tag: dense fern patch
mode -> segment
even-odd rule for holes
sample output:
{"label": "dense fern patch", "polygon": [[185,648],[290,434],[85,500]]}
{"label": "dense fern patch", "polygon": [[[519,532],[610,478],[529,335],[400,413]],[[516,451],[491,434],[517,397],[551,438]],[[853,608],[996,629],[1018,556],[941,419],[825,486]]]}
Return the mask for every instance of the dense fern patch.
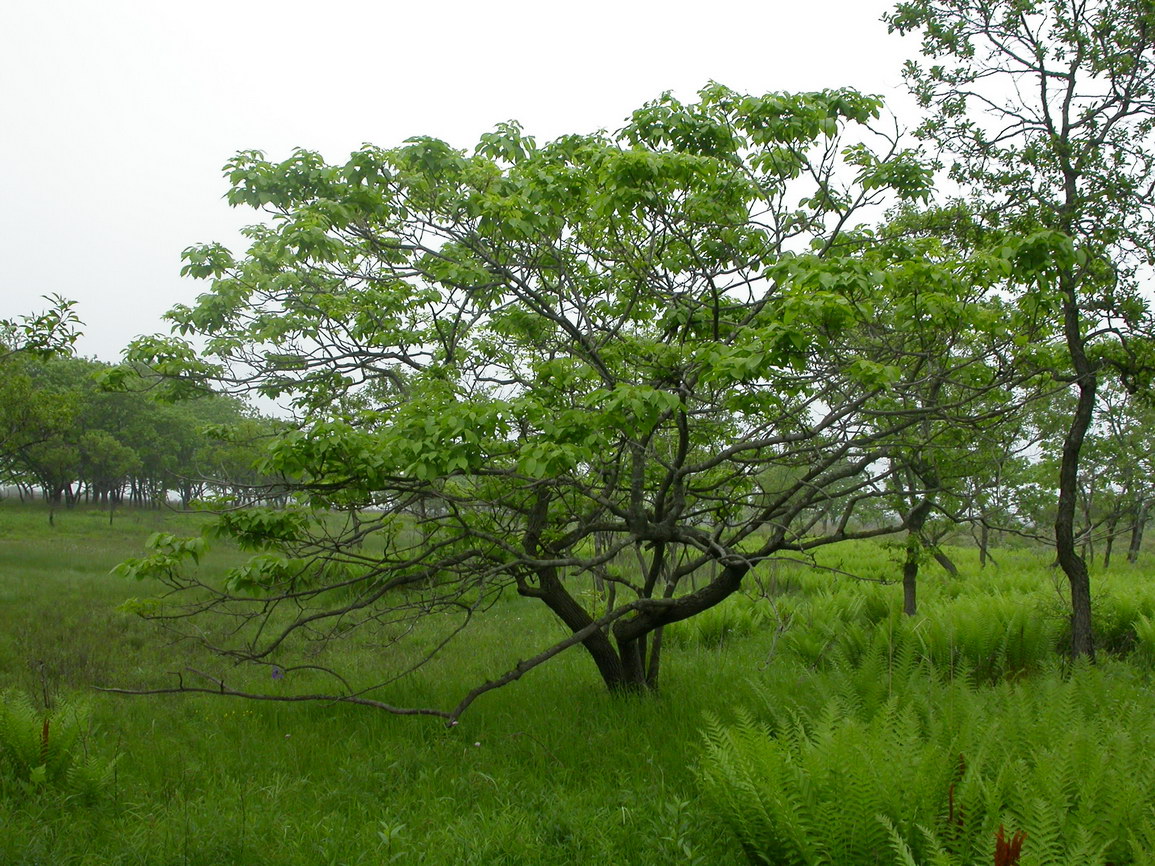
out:
{"label": "dense fern patch", "polygon": [[844,659],[820,672],[798,661],[780,665],[763,686],[763,701],[726,723],[715,719],[708,726],[700,773],[707,799],[718,819],[729,826],[751,862],[770,864],[994,864],[998,831],[1023,835],[1022,864],[1153,864],[1155,825],[1155,704],[1146,677],[1118,662],[1066,671],[1057,664],[1025,681],[984,685],[956,670],[944,673],[906,646],[895,654],[875,647],[853,663]]}

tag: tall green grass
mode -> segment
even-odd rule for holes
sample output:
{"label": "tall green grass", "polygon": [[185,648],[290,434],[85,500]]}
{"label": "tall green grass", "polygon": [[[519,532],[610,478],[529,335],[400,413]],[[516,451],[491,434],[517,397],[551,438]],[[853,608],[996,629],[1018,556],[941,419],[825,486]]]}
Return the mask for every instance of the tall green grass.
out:
{"label": "tall green grass", "polygon": [[[113,564],[138,552],[149,531],[195,532],[195,518],[183,515],[124,515],[112,527],[79,513],[59,512],[53,529],[37,515],[0,507],[0,592],[14,603],[0,606],[0,686],[30,697],[41,714],[44,696],[58,705],[85,694],[93,707],[86,745],[90,755],[116,761],[106,789],[89,804],[62,788],[28,797],[14,785],[0,791],[0,864],[362,864],[397,863],[466,864],[741,862],[716,825],[697,820],[699,795],[689,760],[696,748],[703,707],[723,708],[729,699],[714,692],[720,682],[736,697],[753,698],[744,659],[693,646],[669,656],[667,689],[657,699],[617,698],[605,694],[592,664],[577,651],[478,702],[454,729],[432,720],[397,718],[363,708],[325,705],[283,706],[197,696],[134,698],[90,692],[92,686],[152,681],[193,658],[117,607],[125,598],[155,589],[109,576]],[[525,649],[556,638],[559,627],[533,602],[512,597],[475,623],[472,639],[429,666],[399,697],[425,705],[451,705],[480,680],[505,671]],[[347,641],[324,650],[326,662],[383,675],[398,666],[388,647]],[[236,552],[218,548],[210,554],[209,567],[222,570],[241,559]]]}

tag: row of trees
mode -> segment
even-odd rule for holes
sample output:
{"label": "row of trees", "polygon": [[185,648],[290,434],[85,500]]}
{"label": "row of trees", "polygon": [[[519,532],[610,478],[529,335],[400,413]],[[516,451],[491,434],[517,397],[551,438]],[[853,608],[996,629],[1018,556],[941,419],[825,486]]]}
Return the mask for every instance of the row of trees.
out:
{"label": "row of trees", "polygon": [[[263,552],[221,587],[174,564],[197,545],[170,539],[131,572],[159,576],[194,600],[161,613],[175,626],[222,608],[235,620],[223,654],[270,665],[298,638],[330,639],[442,613],[467,618],[506,591],[537,599],[567,627],[570,636],[470,694],[453,710],[420,710],[456,718],[479,692],[512,680],[571,645],[583,644],[609,688],[652,689],[659,679],[662,627],[709,609],[739,589],[751,569],[772,556],[906,530],[905,586],[912,611],[919,563],[945,520],[974,519],[983,548],[992,527],[1042,535],[1041,513],[1071,591],[1073,653],[1093,655],[1088,545],[1128,529],[1139,544],[1150,500],[1148,401],[1155,356],[1148,279],[1155,239],[1155,4],[1144,0],[917,0],[897,4],[890,27],[923,37],[923,58],[907,64],[908,80],[926,111],[921,149],[885,133],[879,100],[850,90],[748,96],[712,83],[689,105],[667,94],[637,110],[619,132],[569,136],[542,145],[505,123],[467,152],[425,137],[388,150],[366,146],[338,165],[302,149],[280,163],[248,150],[228,163],[229,202],[264,212],[243,258],[216,244],[186,250],[186,273],[212,282],[196,302],[168,314],[179,334],[200,336],[204,354],[179,338],[138,340],[129,357],[167,375],[174,393],[217,385],[284,398],[307,420],[274,442],[269,465],[291,481],[300,507],[277,515],[244,509],[223,515],[218,529]],[[384,684],[339,678],[331,698],[395,708],[369,694]],[[574,591],[570,576],[590,574],[607,590],[596,603]],[[940,169],[965,193],[933,205]]]}
{"label": "row of trees", "polygon": [[148,390],[109,391],[100,386],[100,376],[110,371],[110,365],[68,356],[66,345],[37,348],[10,331],[6,356],[0,360],[0,483],[15,486],[23,497],[37,491],[54,506],[83,500],[114,506],[120,503],[158,507],[175,494],[184,506],[211,494],[242,502],[268,498],[270,478],[254,470],[261,446],[278,428],[273,422],[255,416],[238,399],[211,394],[179,405],[158,403]]}

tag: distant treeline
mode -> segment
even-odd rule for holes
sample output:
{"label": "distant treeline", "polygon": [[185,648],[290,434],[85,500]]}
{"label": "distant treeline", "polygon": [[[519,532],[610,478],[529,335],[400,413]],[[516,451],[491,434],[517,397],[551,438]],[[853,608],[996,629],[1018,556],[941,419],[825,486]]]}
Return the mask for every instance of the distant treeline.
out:
{"label": "distant treeline", "polygon": [[97,361],[70,357],[38,358],[21,352],[4,356],[0,379],[0,483],[22,499],[42,497],[54,505],[70,505],[81,502],[159,507],[171,498],[186,506],[206,496],[225,496],[236,503],[276,498],[276,479],[255,469],[266,440],[284,424],[258,414],[240,400],[216,393],[177,403],[158,402],[143,378],[127,390],[108,390],[100,384],[101,374],[112,367]]}

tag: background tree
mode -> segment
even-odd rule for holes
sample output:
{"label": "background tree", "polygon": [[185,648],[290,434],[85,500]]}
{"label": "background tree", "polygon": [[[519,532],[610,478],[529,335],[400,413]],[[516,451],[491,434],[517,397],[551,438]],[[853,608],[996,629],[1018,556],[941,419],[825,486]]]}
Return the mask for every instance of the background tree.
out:
{"label": "background tree", "polygon": [[109,365],[79,358],[37,357],[22,352],[4,361],[8,374],[0,384],[0,392],[7,398],[0,408],[0,479],[30,487],[40,487],[51,505],[72,504],[81,499],[114,506],[125,500],[138,506],[161,507],[175,491],[184,507],[211,491],[219,492],[223,485],[232,493],[240,478],[250,486],[267,482],[269,477],[256,475],[252,468],[261,454],[260,444],[271,421],[257,417],[237,399],[209,393],[176,406],[155,400],[149,390],[108,391],[100,387],[98,379],[108,377]]}
{"label": "background tree", "polygon": [[[855,523],[859,508],[885,497],[890,448],[917,444],[923,420],[962,424],[992,392],[1013,385],[1014,313],[993,292],[1046,266],[1063,239],[1044,231],[971,258],[930,237],[884,241],[855,224],[866,207],[927,195],[928,172],[911,153],[868,133],[879,103],[851,91],[746,96],[712,84],[689,106],[667,95],[637,111],[620,133],[567,136],[540,147],[513,125],[500,126],[468,154],[423,137],[391,150],[365,147],[337,166],[301,150],[280,164],[248,151],[228,164],[231,203],[264,208],[270,224],[249,229],[249,255],[239,260],[217,244],[186,251],[187,273],[214,281],[195,304],[169,313],[179,331],[204,337],[205,354],[178,340],[142,339],[130,357],[172,375],[178,394],[218,381],[290,399],[302,416],[300,427],[275,441],[267,465],[292,480],[300,507],[282,514],[242,509],[222,513],[217,529],[263,551],[220,585],[177,567],[198,545],[164,538],[155,556],[125,565],[127,573],[159,575],[190,601],[160,614],[172,626],[219,611],[245,622],[230,644],[207,642],[230,658],[285,665],[295,638],[334,640],[360,627],[388,629],[442,612],[467,619],[507,590],[538,600],[566,625],[569,636],[464,698],[453,718],[481,691],[510,681],[569,646],[582,643],[610,689],[647,689],[658,683],[661,628],[712,608],[737,590],[750,569],[771,555],[900,530],[903,515],[883,525]],[[345,673],[325,699],[388,705],[368,696],[381,682],[352,686]],[[574,580],[589,573],[613,587],[609,602],[584,598]],[[928,398],[925,383],[930,373],[953,385]]]}
{"label": "background tree", "polygon": [[79,334],[80,322],[74,310],[74,303],[55,295],[45,299],[51,302],[50,308],[41,313],[0,320],[0,474],[12,471],[17,455],[26,449],[43,442],[64,423],[62,408],[37,397],[37,389],[29,373],[29,360],[69,354]]}
{"label": "background tree", "polygon": [[[987,352],[989,327],[972,334],[965,328],[935,331],[912,327],[908,332],[913,356],[922,359],[923,374],[918,387],[909,387],[897,409],[919,413],[920,423],[894,442],[888,453],[892,471],[887,481],[892,509],[906,515],[907,533],[901,566],[905,614],[917,613],[917,584],[921,563],[932,556],[952,575],[958,571],[938,542],[960,524],[977,491],[970,479],[984,472],[993,455],[1013,435],[1021,409],[1043,396],[1031,363],[1032,344],[1048,336],[1047,323],[1029,315],[1015,315],[1016,334],[1001,352]],[[923,209],[907,206],[893,212],[876,237],[906,252],[917,240],[925,251],[939,245],[957,254],[983,256],[990,245],[1020,240],[983,227],[968,208],[959,204]],[[894,315],[920,322],[941,299],[933,290],[916,295],[915,303],[894,308]],[[969,402],[972,418],[945,417],[923,411],[926,407],[961,401]],[[986,304],[992,313],[1005,308],[990,301],[988,287],[979,281],[968,303]],[[973,365],[967,375],[959,375],[958,358],[971,358]],[[1001,382],[1001,387],[987,387],[993,382]]]}
{"label": "background tree", "polygon": [[[1083,459],[1085,470],[1080,477],[1076,534],[1085,558],[1089,561],[1101,550],[1104,568],[1109,567],[1115,540],[1125,532],[1130,535],[1129,556],[1137,557],[1142,541],[1146,510],[1152,494],[1152,461],[1155,454],[1155,432],[1152,428],[1150,402],[1146,395],[1129,394],[1109,371],[1101,377],[1097,411],[1085,443]],[[1061,457],[1053,447],[1044,452],[1044,461],[1052,467],[1058,464]]]}
{"label": "background tree", "polygon": [[1155,114],[1155,6],[1145,0],[914,0],[898,4],[888,20],[893,30],[921,33],[925,63],[908,62],[907,76],[922,105],[933,111],[921,131],[949,156],[952,178],[971,192],[977,207],[990,225],[1022,233],[1045,227],[1071,237],[1080,255],[1031,290],[1029,303],[1052,311],[1061,327],[1061,358],[1053,374],[1076,390],[1078,400],[1064,432],[1054,532],[1059,562],[1069,581],[1072,606],[1072,653],[1093,656],[1089,575],[1075,543],[1080,455],[1093,419],[1100,374],[1107,363],[1125,370],[1129,380],[1138,385],[1148,367],[1150,311],[1138,285],[1143,265],[1155,255],[1152,215],[1152,125]]}

